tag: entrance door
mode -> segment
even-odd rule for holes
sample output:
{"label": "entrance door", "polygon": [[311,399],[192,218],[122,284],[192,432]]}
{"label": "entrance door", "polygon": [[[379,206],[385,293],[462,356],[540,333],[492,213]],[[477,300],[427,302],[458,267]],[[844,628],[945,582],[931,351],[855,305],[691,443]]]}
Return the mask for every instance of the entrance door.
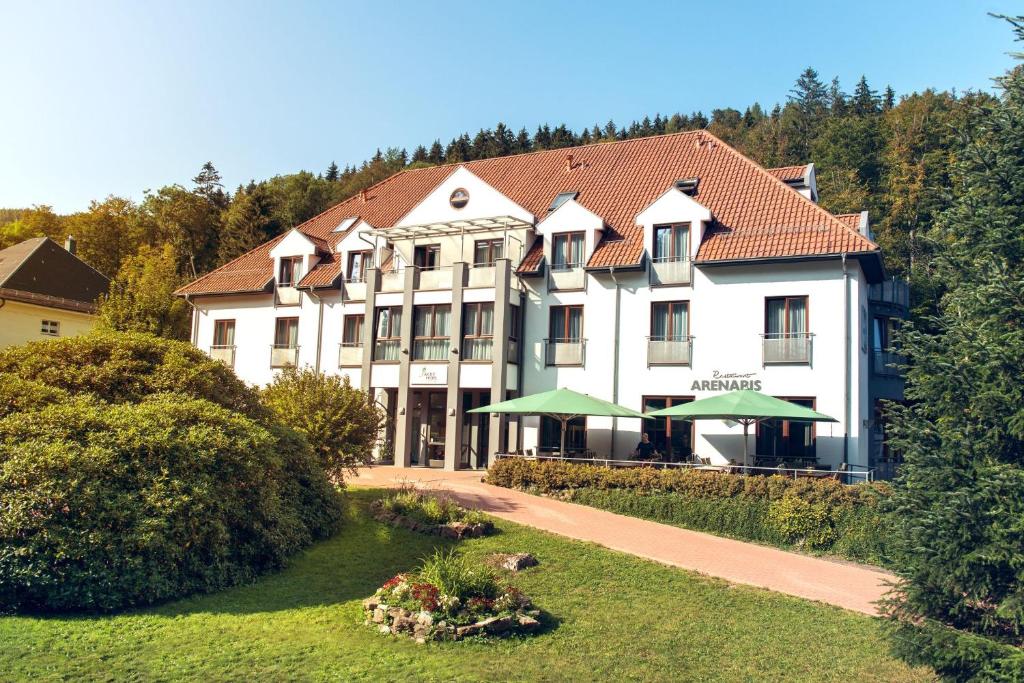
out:
{"label": "entrance door", "polygon": [[[460,454],[460,468],[482,469],[487,467],[488,459],[490,414],[469,414],[467,411],[464,415]],[[463,410],[468,411],[475,408],[490,404],[490,391],[484,390],[463,392]]]}
{"label": "entrance door", "polygon": [[[668,417],[660,417],[652,420],[644,420],[642,426],[664,462],[688,462],[693,454],[693,421]],[[673,397],[660,396],[656,397],[644,397],[643,402],[644,413],[693,401],[692,397]]]}

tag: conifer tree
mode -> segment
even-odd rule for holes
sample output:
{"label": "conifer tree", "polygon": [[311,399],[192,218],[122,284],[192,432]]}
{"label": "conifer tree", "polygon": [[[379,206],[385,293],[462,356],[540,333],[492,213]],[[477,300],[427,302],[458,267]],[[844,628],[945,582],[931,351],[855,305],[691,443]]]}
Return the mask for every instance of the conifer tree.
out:
{"label": "conifer tree", "polygon": [[883,111],[890,111],[895,105],[895,94],[891,86],[886,86],[883,97],[882,106]]}
{"label": "conifer tree", "polygon": [[862,116],[877,113],[879,106],[879,99],[876,93],[869,86],[865,76],[862,75],[855,89],[852,101],[854,113]]}
{"label": "conifer tree", "polygon": [[427,162],[434,164],[441,164],[445,162],[445,153],[439,139],[434,140],[427,155]]}
{"label": "conifer tree", "polygon": [[[1018,67],[1001,80],[1001,101],[983,106],[960,132],[968,142],[958,164],[963,183],[953,206],[941,215],[930,238],[942,248],[934,262],[945,287],[934,318],[919,322],[901,335],[900,348],[908,357],[907,406],[891,409],[893,443],[906,457],[889,500],[896,543],[894,559],[901,581],[886,608],[893,627],[893,649],[910,662],[929,664],[945,679],[1021,681],[1024,669],[1024,381],[1024,167],[1024,72]],[[1024,39],[1024,16],[1011,20],[1019,40]]]}
{"label": "conifer tree", "polygon": [[333,160],[326,171],[324,175],[324,179],[330,182],[335,182],[339,180],[339,169],[336,163]]}

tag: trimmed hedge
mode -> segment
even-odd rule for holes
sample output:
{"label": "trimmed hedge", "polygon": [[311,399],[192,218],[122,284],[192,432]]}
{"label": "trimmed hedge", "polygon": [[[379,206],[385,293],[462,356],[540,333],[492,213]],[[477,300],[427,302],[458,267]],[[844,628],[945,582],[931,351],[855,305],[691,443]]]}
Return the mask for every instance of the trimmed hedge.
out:
{"label": "trimmed hedge", "polygon": [[755,476],[744,477],[715,472],[684,469],[613,468],[554,461],[537,461],[507,458],[493,463],[486,480],[495,485],[555,495],[567,500],[623,514],[750,541],[831,553],[856,560],[885,565],[887,558],[885,520],[877,505],[889,492],[885,484],[860,484],[850,487],[834,480]]}

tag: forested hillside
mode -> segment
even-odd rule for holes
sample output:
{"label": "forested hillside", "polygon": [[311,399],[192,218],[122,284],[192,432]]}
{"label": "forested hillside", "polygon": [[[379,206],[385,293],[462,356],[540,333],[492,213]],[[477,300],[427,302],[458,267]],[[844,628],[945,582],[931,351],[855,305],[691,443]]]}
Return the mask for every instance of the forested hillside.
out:
{"label": "forested hillside", "polygon": [[963,142],[953,134],[991,96],[979,93],[960,94],[928,90],[897,98],[890,88],[877,93],[863,77],[848,94],[837,80],[826,83],[809,67],[797,80],[784,103],[767,110],[755,103],[742,111],[728,108],[690,114],[654,115],[621,127],[612,122],[579,131],[543,123],[531,135],[525,128],[515,132],[502,123],[472,135],[465,133],[444,144],[439,140],[417,146],[410,156],[405,149],[390,148],[359,164],[331,165],[321,173],[305,171],[251,182],[232,191],[224,188],[215,166],[207,161],[190,184],[174,184],[147,193],[140,203],[114,196],[95,200],[85,210],[61,217],[45,205],[26,209],[0,209],[0,248],[40,234],[60,240],[69,233],[76,237],[80,256],[106,275],[116,276],[127,262],[137,276],[139,251],[164,254],[168,246],[179,283],[220,265],[344,199],[402,169],[706,128],[767,167],[815,162],[822,205],[835,212],[870,211],[876,236],[884,248],[890,273],[920,280],[919,292],[927,292],[929,249],[922,233],[936,214],[950,204],[956,180],[951,173]]}

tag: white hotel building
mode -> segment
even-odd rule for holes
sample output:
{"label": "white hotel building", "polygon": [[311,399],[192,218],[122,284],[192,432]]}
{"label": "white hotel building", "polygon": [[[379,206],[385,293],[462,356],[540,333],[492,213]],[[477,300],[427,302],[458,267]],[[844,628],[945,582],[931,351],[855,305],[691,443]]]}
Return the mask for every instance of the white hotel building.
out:
{"label": "white hotel building", "polygon": [[[299,365],[345,376],[374,395],[388,413],[388,449],[397,465],[482,469],[500,452],[542,453],[559,447],[555,421],[466,414],[467,409],[564,386],[640,410],[659,408],[743,386],[798,402],[837,418],[838,424],[763,424],[757,429],[756,451],[762,463],[815,461],[827,465],[887,469],[876,408],[880,399],[901,399],[902,385],[886,349],[893,321],[906,315],[906,287],[886,278],[879,248],[872,240],[866,214],[834,216],[817,205],[813,166],[766,170],[705,131],[701,131],[403,171],[179,290],[194,307],[192,343],[233,366],[242,380],[265,385],[282,366]],[[742,427],[721,421],[641,420],[582,417],[571,426],[568,442],[572,450],[599,458],[628,459],[645,430],[666,460],[685,461],[695,454],[719,463],[742,458]]]}

